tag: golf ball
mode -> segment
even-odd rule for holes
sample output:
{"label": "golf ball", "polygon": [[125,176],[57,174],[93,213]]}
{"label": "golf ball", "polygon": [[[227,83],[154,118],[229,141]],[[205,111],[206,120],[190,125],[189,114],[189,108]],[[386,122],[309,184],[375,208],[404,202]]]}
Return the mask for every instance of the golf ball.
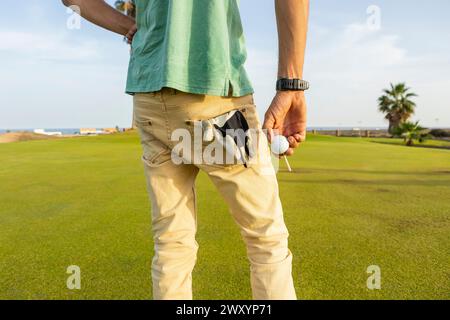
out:
{"label": "golf ball", "polygon": [[289,143],[286,137],[285,137],[281,135],[276,135],[278,136],[274,136],[272,140],[271,147],[272,152],[277,155],[281,155],[285,153],[289,148]]}

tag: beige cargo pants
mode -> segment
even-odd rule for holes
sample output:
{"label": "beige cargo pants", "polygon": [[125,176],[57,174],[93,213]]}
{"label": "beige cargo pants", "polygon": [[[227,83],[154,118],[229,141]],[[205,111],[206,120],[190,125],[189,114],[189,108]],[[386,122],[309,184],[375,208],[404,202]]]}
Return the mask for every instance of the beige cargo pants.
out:
{"label": "beige cargo pants", "polygon": [[[237,98],[219,97],[189,94],[171,89],[165,89],[156,93],[136,94],[134,98],[134,108],[136,124],[140,133],[143,150],[143,159],[152,209],[152,224],[155,253],[152,264],[153,294],[154,299],[192,299],[192,271],[195,265],[198,246],[195,238],[196,232],[196,205],[194,185],[199,170],[205,171],[227,203],[234,219],[239,227],[247,248],[248,257],[251,265],[251,282],[253,298],[257,300],[278,299],[296,299],[292,276],[292,255],[288,248],[288,233],[283,218],[283,214],[278,192],[278,186],[274,169],[268,170],[258,163],[252,164],[246,169],[243,165],[189,164],[177,164],[172,161],[172,151],[177,142],[171,139],[173,130],[184,128],[192,132],[192,121],[210,119],[233,110],[241,110],[251,128],[261,128],[252,95]],[[261,148],[262,157],[270,157],[266,139]]]}

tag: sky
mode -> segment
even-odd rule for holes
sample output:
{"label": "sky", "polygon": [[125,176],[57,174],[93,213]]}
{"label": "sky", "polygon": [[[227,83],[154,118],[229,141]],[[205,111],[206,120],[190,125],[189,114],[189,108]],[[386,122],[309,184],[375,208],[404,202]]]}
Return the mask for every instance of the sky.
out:
{"label": "sky", "polygon": [[[377,99],[391,82],[405,82],[420,96],[415,100],[418,106],[414,119],[429,127],[450,127],[450,0],[421,1],[391,0],[312,0],[307,52],[304,78],[311,83],[311,90],[307,92],[309,127],[343,126],[350,127],[384,127],[388,124],[377,110]],[[127,127],[131,124],[132,98],[124,93],[129,54],[129,48],[120,37],[81,21],[80,28],[73,28],[73,15],[57,0],[16,0],[0,13],[0,129],[38,128]],[[273,0],[242,0],[240,4],[248,51],[247,69],[253,83],[258,110],[262,116],[274,96],[277,65],[277,34]]]}

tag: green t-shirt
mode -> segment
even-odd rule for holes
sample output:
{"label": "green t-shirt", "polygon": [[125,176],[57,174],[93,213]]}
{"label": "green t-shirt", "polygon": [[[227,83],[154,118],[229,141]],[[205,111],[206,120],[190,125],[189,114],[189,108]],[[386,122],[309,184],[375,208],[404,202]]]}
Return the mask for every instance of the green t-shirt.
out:
{"label": "green t-shirt", "polygon": [[154,92],[164,87],[168,87],[191,93],[221,96],[228,96],[231,91],[233,96],[243,96],[254,92],[244,67],[246,52],[243,32],[238,5],[238,0],[136,0],[138,33],[134,37],[128,75],[127,88],[128,93]]}

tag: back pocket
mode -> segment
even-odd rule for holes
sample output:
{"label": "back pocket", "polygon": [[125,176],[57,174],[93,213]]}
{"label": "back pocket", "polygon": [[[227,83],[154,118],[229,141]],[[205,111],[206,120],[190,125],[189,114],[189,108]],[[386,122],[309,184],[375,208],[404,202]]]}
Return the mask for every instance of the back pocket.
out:
{"label": "back pocket", "polygon": [[145,164],[151,167],[157,167],[162,165],[171,160],[171,153],[169,148],[163,143],[154,136],[153,131],[153,123],[149,120],[136,120],[136,125],[138,129],[140,137],[143,150],[143,155],[142,159]]}

